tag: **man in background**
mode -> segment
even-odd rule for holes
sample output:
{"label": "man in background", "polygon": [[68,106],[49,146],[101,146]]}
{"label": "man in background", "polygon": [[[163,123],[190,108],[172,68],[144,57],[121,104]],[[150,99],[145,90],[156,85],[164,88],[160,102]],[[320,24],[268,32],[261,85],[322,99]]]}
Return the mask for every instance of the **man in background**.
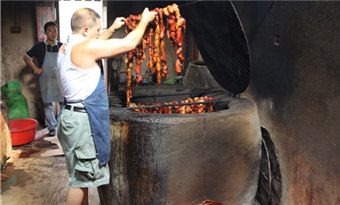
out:
{"label": "man in background", "polygon": [[[56,22],[47,22],[44,26],[44,32],[46,36],[45,40],[34,45],[26,54],[23,58],[27,65],[35,71],[33,72],[40,76],[39,77],[40,92],[42,98],[45,117],[45,121],[47,125],[49,133],[47,134],[50,136],[54,136],[56,131],[57,124],[57,120],[53,111],[53,102],[59,102],[60,105],[64,100],[59,89],[56,76],[56,67],[57,55],[62,43],[57,41],[58,32]],[[35,58],[38,62],[37,66],[34,64],[32,59]]]}

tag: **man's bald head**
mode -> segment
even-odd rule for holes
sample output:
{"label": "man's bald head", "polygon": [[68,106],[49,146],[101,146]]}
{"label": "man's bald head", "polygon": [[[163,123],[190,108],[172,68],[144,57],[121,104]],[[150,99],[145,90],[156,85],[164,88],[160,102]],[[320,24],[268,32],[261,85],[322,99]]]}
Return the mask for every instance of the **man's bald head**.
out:
{"label": "man's bald head", "polygon": [[91,28],[95,26],[96,26],[97,20],[98,19],[100,18],[99,14],[93,10],[89,8],[84,8],[77,10],[73,15],[71,19],[71,26],[72,32],[78,33],[81,29],[86,27]]}

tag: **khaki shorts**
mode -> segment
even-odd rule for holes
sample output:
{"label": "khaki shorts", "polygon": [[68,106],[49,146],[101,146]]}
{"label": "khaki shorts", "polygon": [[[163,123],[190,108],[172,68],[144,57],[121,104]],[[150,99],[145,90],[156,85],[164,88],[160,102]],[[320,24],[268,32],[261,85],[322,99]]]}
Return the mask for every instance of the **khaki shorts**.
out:
{"label": "khaki shorts", "polygon": [[99,166],[99,162],[92,134],[87,113],[82,113],[64,109],[60,117],[58,124],[58,137],[63,149],[65,156],[67,169],[69,174],[70,187],[94,187],[110,183],[109,182],[109,177],[110,177],[108,164],[101,167]]}

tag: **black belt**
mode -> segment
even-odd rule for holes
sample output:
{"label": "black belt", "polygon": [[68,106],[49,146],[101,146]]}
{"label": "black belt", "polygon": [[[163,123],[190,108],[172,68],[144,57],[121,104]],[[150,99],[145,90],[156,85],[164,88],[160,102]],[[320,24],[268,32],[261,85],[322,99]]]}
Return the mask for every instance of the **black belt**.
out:
{"label": "black belt", "polygon": [[65,105],[65,109],[70,110],[72,110],[72,106],[73,107],[73,111],[78,112],[86,113],[87,112],[85,108],[81,107],[77,107],[73,106],[69,105]]}

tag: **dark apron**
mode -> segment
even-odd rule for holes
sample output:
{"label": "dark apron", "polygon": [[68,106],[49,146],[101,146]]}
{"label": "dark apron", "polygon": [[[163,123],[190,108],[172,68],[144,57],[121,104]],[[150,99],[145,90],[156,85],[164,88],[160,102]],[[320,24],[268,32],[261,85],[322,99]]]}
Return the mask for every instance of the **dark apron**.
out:
{"label": "dark apron", "polygon": [[109,115],[108,98],[104,84],[103,76],[101,74],[100,79],[96,88],[91,95],[82,101],[88,114],[89,119],[92,132],[99,159],[99,165],[102,166],[106,164],[110,159],[110,150],[111,146],[110,137],[110,122]]}
{"label": "dark apron", "polygon": [[56,72],[56,68],[57,58],[58,52],[48,52],[47,50],[47,46],[45,43],[46,49],[46,51],[42,67],[43,72],[42,73],[39,77],[40,90],[42,99],[44,103],[59,102],[63,102],[64,100],[62,95],[58,86]]}

